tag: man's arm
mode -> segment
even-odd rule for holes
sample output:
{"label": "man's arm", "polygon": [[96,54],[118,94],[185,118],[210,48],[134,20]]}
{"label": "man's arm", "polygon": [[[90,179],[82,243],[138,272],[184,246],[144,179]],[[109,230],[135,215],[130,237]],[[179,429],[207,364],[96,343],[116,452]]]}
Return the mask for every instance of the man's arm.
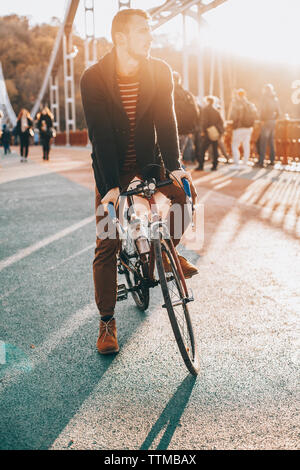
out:
{"label": "man's arm", "polygon": [[[119,187],[119,169],[117,153],[110,113],[107,108],[107,104],[105,96],[105,90],[101,88],[101,84],[94,68],[89,68],[83,75],[80,82],[83,107],[88,128],[89,136],[92,143],[96,161],[94,161],[104,178],[107,192],[113,188]],[[99,181],[96,182],[99,192],[103,191],[103,187],[99,188]]]}

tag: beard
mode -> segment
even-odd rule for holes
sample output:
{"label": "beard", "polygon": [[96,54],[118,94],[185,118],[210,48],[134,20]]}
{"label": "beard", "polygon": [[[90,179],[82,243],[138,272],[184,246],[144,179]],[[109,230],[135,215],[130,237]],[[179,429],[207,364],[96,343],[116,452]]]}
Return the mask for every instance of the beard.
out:
{"label": "beard", "polygon": [[139,62],[141,62],[148,58],[150,54],[150,48],[144,53],[138,53],[135,51],[133,49],[129,43],[127,51],[130,56],[134,59]]}

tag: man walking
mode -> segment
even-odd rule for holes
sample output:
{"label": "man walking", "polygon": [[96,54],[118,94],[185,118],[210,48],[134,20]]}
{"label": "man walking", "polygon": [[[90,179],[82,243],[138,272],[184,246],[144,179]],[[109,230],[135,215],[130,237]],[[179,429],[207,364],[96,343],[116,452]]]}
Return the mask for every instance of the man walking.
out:
{"label": "man walking", "polygon": [[[116,204],[122,188],[126,188],[134,178],[160,177],[160,168],[154,165],[163,164],[178,180],[186,176],[190,181],[194,200],[196,194],[189,175],[181,169],[179,162],[178,135],[173,103],[173,83],[171,70],[165,62],[149,56],[152,39],[148,15],[144,10],[128,9],[119,11],[113,20],[111,32],[114,48],[96,64],[85,71],[81,80],[81,88],[82,100],[92,146],[92,155],[93,167],[96,184],[96,224],[100,222],[106,214],[102,209],[100,216],[99,208],[107,207],[108,201]],[[116,353],[119,349],[114,314],[117,292],[117,274],[116,257],[119,245],[119,240],[97,237],[93,270],[96,302],[101,316],[97,349],[102,354]],[[183,209],[185,202],[185,193],[174,183],[160,190],[174,203],[179,203]],[[186,278],[197,273],[197,269],[184,258],[180,257],[181,264]],[[174,245],[178,244],[180,240],[174,238]],[[182,220],[182,231],[187,227]],[[170,229],[172,236],[172,222]]]}
{"label": "man walking", "polygon": [[197,157],[199,164],[196,170],[201,171],[203,170],[205,154],[206,151],[211,145],[213,150],[213,163],[211,168],[212,172],[217,170],[218,162],[218,141],[220,137],[224,131],[223,120],[220,113],[214,106],[215,100],[213,96],[208,96],[205,98],[206,104],[201,113],[200,121],[201,139],[199,155]]}
{"label": "man walking", "polygon": [[264,161],[268,144],[269,144],[270,154],[270,166],[274,166],[275,156],[275,147],[274,142],[276,122],[280,115],[280,110],[279,101],[276,95],[274,88],[272,84],[266,84],[263,89],[263,96],[261,106],[260,116],[262,124],[261,132],[259,142],[259,161],[257,166],[262,167],[264,166]]}
{"label": "man walking", "polygon": [[[250,154],[250,141],[254,123],[257,116],[257,113],[255,105],[247,100],[245,89],[239,89],[232,101],[231,107],[230,118],[233,122],[232,145],[232,151],[234,162],[232,169],[241,169],[242,167],[246,168]],[[239,148],[241,144],[243,148],[243,165],[241,168],[240,163],[240,153]]]}

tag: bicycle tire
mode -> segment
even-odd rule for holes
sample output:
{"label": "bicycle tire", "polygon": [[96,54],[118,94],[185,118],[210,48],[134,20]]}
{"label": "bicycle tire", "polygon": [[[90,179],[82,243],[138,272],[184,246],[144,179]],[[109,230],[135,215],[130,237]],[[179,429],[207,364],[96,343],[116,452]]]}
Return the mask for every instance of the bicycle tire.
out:
{"label": "bicycle tire", "polygon": [[[187,303],[182,301],[181,305],[174,306],[175,301],[179,302],[185,297],[181,279],[176,266],[171,250],[167,241],[161,238],[153,240],[156,263],[159,278],[165,305],[179,350],[187,368],[192,375],[196,376],[199,371],[199,361],[197,347],[195,340],[191,319]],[[171,273],[166,273],[164,267],[162,253],[164,253],[170,263],[171,269]],[[174,282],[171,280],[173,275]]]}
{"label": "bicycle tire", "polygon": [[139,287],[138,290],[130,292],[136,305],[142,312],[148,309],[150,296],[149,293],[149,287],[146,287],[143,283],[144,279],[148,277],[148,265],[145,261],[138,269],[140,274],[133,273],[124,266],[124,272],[128,288]]}

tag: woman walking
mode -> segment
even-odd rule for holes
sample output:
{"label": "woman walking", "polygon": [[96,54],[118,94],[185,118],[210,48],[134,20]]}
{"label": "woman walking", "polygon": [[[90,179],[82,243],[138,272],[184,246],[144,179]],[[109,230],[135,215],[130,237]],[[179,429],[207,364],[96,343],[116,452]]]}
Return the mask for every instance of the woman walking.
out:
{"label": "woman walking", "polygon": [[20,150],[21,162],[27,162],[28,153],[29,145],[29,138],[33,133],[32,129],[33,121],[27,109],[23,108],[20,112],[17,119],[17,133],[20,138]]}
{"label": "woman walking", "polygon": [[43,148],[43,160],[49,160],[50,146],[50,141],[53,136],[53,119],[54,119],[53,115],[48,107],[44,107],[44,108],[41,113],[38,120],[37,126],[40,132],[40,138]]}

